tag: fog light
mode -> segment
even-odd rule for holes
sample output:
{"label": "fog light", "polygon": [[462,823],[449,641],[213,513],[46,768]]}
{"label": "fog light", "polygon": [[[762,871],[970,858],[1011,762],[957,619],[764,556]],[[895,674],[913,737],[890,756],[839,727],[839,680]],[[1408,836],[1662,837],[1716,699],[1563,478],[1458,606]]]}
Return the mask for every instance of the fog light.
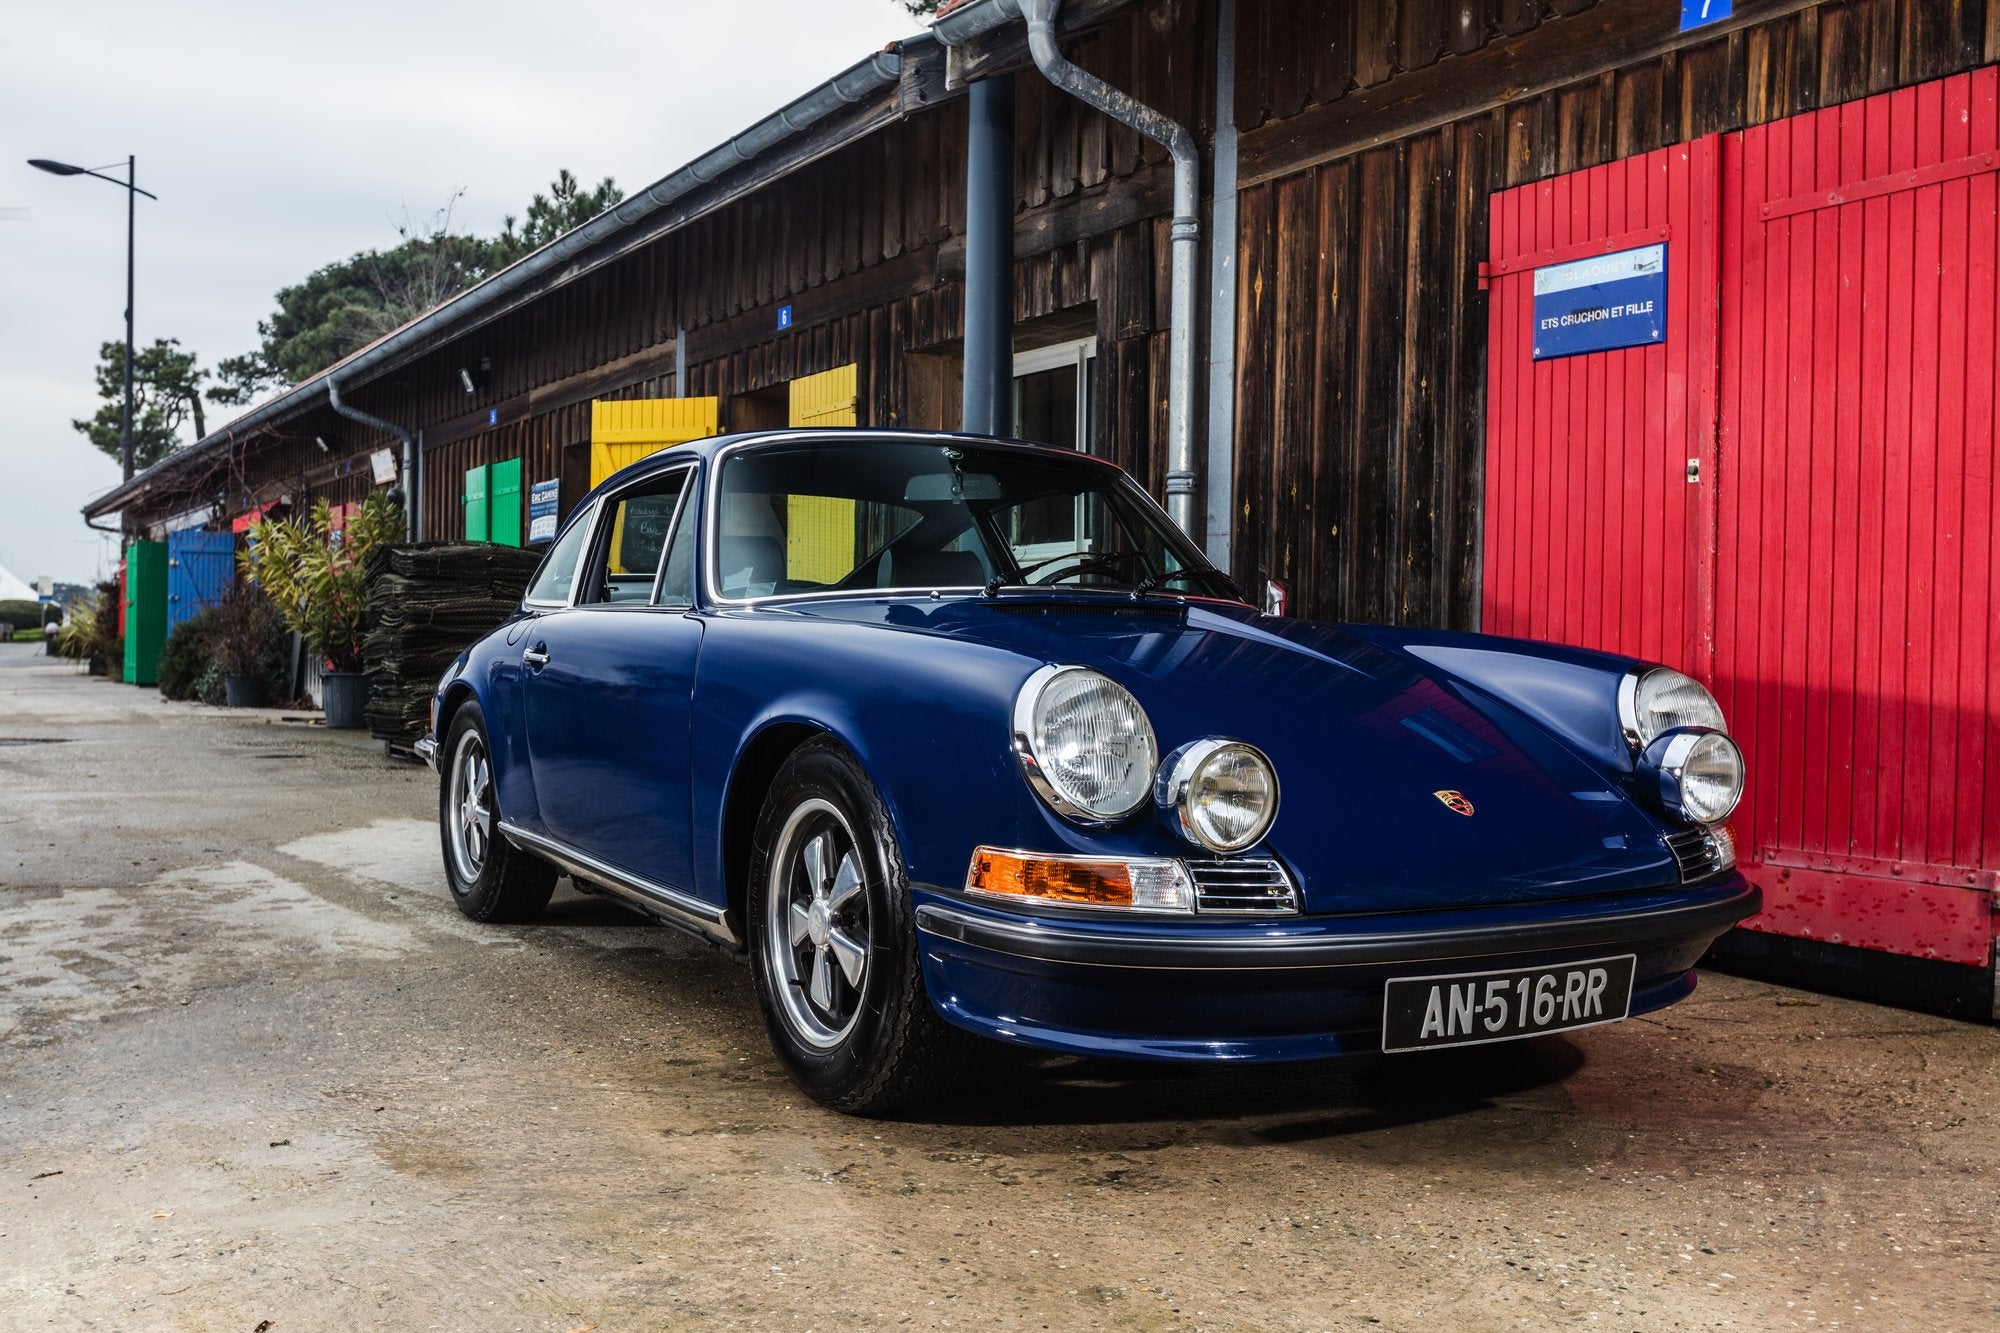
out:
{"label": "fog light", "polygon": [[1745,776],[1743,756],[1732,740],[1722,733],[1697,727],[1665,732],[1649,745],[1642,759],[1657,771],[1662,804],[1673,814],[1699,824],[1719,824],[1733,812],[1743,795]]}
{"label": "fog light", "polygon": [[1225,854],[1249,848],[1266,834],[1274,820],[1278,803],[1278,782],[1270,761],[1253,746],[1237,741],[1210,738],[1182,746],[1161,765],[1155,798],[1183,837],[1197,845]]}
{"label": "fog light", "polygon": [[1165,858],[1129,858],[1109,859],[1025,854],[980,846],[972,856],[966,882],[968,892],[1070,906],[1119,908],[1138,911],[1192,913],[1194,906],[1192,884],[1179,861]]}

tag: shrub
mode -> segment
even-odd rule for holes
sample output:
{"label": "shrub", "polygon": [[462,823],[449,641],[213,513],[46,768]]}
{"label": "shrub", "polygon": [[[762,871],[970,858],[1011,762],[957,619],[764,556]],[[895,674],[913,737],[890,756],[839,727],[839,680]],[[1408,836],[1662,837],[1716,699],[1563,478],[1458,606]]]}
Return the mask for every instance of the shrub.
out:
{"label": "shrub", "polygon": [[251,545],[239,558],[248,577],[267,593],[286,622],[333,670],[360,671],[366,630],[366,587],[363,565],[374,550],[398,540],[403,528],[402,512],[379,494],[371,494],[339,529],[326,499],[318,500],[305,520],[265,520],[251,530]]}
{"label": "shrub", "polygon": [[291,695],[289,636],[270,601],[254,589],[237,588],[218,606],[206,608],[178,624],[162,647],[158,683],[162,697],[220,705],[226,701],[225,675],[233,674],[261,676],[265,681],[267,697],[278,701]]}
{"label": "shrub", "polygon": [[162,649],[158,669],[158,689],[163,698],[174,700],[194,700],[212,702],[201,697],[201,678],[215,663],[221,616],[218,608],[207,608],[180,622],[169,634]]}
{"label": "shrub", "polygon": [[55,604],[46,604],[35,601],[20,599],[16,600],[0,600],[0,623],[10,623],[16,627],[17,632],[23,628],[39,630],[45,619],[60,622],[63,618],[62,608]]}

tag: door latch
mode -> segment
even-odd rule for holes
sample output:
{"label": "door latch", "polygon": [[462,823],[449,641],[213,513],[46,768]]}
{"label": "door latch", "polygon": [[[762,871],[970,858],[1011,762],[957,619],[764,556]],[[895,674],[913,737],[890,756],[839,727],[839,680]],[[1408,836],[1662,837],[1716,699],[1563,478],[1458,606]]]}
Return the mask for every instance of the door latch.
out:
{"label": "door latch", "polygon": [[1686,466],[1686,481],[1690,484],[1699,484],[1701,480],[1701,460],[1697,458],[1688,458]]}
{"label": "door latch", "polygon": [[537,645],[525,649],[522,656],[523,663],[531,668],[538,668],[546,665],[550,659],[549,654],[543,646]]}

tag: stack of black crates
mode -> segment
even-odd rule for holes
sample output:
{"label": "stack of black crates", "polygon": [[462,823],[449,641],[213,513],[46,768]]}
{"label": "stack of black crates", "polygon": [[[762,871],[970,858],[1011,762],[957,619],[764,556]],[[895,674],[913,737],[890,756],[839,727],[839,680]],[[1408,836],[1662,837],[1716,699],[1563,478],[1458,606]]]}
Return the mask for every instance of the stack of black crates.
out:
{"label": "stack of black crates", "polygon": [[383,740],[391,751],[406,752],[427,731],[429,702],[442,673],[463,649],[513,614],[542,555],[539,549],[484,544],[420,543],[386,547],[372,554],[367,565],[368,629],[364,649],[369,691],[366,718],[372,735]]}

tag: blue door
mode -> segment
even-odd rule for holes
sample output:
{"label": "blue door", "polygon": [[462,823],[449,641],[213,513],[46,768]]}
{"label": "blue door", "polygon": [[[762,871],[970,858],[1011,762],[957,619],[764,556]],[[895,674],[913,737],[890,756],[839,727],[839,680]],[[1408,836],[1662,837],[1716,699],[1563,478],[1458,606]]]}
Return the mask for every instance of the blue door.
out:
{"label": "blue door", "polygon": [[202,609],[218,604],[234,585],[235,541],[233,533],[184,530],[168,535],[168,595],[167,632]]}

